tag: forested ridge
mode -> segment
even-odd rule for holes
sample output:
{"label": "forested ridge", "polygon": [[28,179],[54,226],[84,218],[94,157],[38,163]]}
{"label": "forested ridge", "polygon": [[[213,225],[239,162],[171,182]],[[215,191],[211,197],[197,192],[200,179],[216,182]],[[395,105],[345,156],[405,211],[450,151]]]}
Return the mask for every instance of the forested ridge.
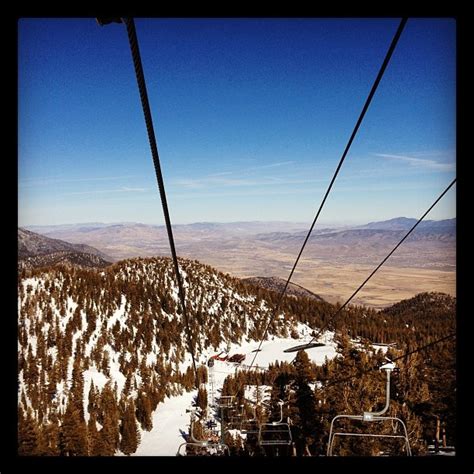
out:
{"label": "forested ridge", "polygon": [[[18,285],[19,453],[29,455],[112,455],[120,451],[126,454],[134,453],[140,441],[138,426],[145,430],[152,429],[152,413],[164,398],[193,388],[194,382],[183,319],[179,307],[171,262],[168,258],[136,258],[122,261],[100,270],[61,265],[20,270]],[[330,385],[330,381],[353,374],[358,370],[385,360],[381,352],[375,353],[369,343],[395,343],[394,356],[455,330],[455,299],[447,295],[430,293],[418,295],[380,312],[361,306],[349,306],[329,326],[338,336],[340,356],[319,367],[306,360],[304,353],[298,353],[298,363],[273,366],[255,382],[272,385],[276,395],[295,400],[286,407],[293,420],[299,454],[309,449],[312,454],[322,454],[330,416],[340,410],[360,410],[364,404],[376,403],[383,386],[380,372],[357,378],[345,385]],[[180,259],[185,288],[193,343],[197,360],[202,349],[249,340],[260,340],[279,294],[249,284],[194,261]],[[415,450],[422,452],[433,431],[433,418],[441,417],[451,442],[455,442],[455,403],[454,341],[448,341],[425,353],[418,353],[399,363],[400,374],[394,382],[394,408],[410,422]],[[305,323],[315,330],[328,322],[339,306],[303,297],[286,297],[269,329],[269,336],[289,337],[298,321]],[[255,376],[241,372],[239,381],[228,378],[223,391],[237,391]],[[252,453],[253,449],[231,442],[234,454]],[[376,450],[379,446],[343,446],[347,453],[359,449]],[[206,381],[206,367],[199,366],[200,381]]]}

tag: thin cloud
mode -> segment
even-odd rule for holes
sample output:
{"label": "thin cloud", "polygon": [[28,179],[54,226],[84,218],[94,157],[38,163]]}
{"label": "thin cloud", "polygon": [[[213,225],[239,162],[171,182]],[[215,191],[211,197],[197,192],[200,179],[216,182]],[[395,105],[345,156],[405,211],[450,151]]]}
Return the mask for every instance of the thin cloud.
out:
{"label": "thin cloud", "polygon": [[146,191],[149,189],[145,188],[141,188],[121,187],[123,188],[115,189],[98,190],[88,191],[74,192],[64,193],[64,195],[84,195],[103,194],[116,193],[133,192],[137,192],[141,193]]}
{"label": "thin cloud", "polygon": [[25,187],[29,187],[41,185],[58,184],[76,182],[87,182],[106,181],[110,181],[124,179],[136,178],[136,175],[128,175],[124,176],[109,176],[101,177],[79,178],[50,177],[37,177],[20,179],[19,182],[20,186]]}
{"label": "thin cloud", "polygon": [[232,197],[255,196],[284,195],[294,195],[311,194],[320,191],[320,189],[295,189],[291,190],[254,190],[248,191],[240,190],[242,191],[216,192],[208,192],[195,194],[177,193],[173,192],[169,194],[174,198],[185,199],[213,198],[218,197]]}
{"label": "thin cloud", "polygon": [[249,174],[257,170],[271,169],[290,165],[296,162],[293,161],[286,161],[282,162],[277,162],[259,166],[251,167],[235,171],[229,171],[213,173],[199,178],[182,178],[174,179],[171,184],[190,189],[202,189],[216,187],[242,187],[261,186],[279,184],[297,184],[313,182],[319,182],[319,180],[303,180],[289,181],[288,179],[274,176],[254,177]]}
{"label": "thin cloud", "polygon": [[298,185],[319,183],[328,181],[325,179],[288,179],[277,177],[266,177],[259,179],[247,179],[227,178],[205,177],[204,178],[190,179],[182,179],[174,180],[173,184],[178,187],[182,187],[190,189],[203,189],[223,187],[252,187],[296,184]]}
{"label": "thin cloud", "polygon": [[202,178],[191,179],[177,179],[173,181],[175,185],[191,189],[201,189],[209,187],[215,187],[224,186],[228,187],[237,186],[254,186],[262,184],[255,180],[231,178],[225,178],[220,176],[214,175],[210,175]]}
{"label": "thin cloud", "polygon": [[372,192],[387,192],[416,191],[432,189],[439,189],[434,185],[429,183],[423,184],[410,184],[400,183],[398,184],[389,184],[385,185],[383,184],[352,186],[342,186],[337,188],[337,192],[363,193]]}
{"label": "thin cloud", "polygon": [[208,177],[216,177],[225,176],[233,174],[233,172],[229,171],[225,171],[227,172],[221,172],[209,174]]}
{"label": "thin cloud", "polygon": [[411,156],[390,154],[380,153],[374,153],[374,155],[379,157],[402,161],[408,163],[410,166],[420,168],[432,170],[437,171],[444,171],[446,172],[455,170],[455,163],[441,163],[437,161],[430,159],[424,159],[418,158]]}
{"label": "thin cloud", "polygon": [[264,169],[272,168],[290,165],[296,163],[293,161],[286,161],[282,162],[277,162],[265,165],[257,166],[248,168],[247,170],[250,171]]}
{"label": "thin cloud", "polygon": [[[285,188],[281,189],[249,189],[222,191],[209,191],[192,194],[188,193],[172,192],[170,193],[174,198],[187,199],[212,198],[217,197],[235,197],[258,196],[287,195],[312,195],[316,197],[318,193],[322,193],[326,189],[325,185],[321,186],[314,186],[307,188],[296,187],[292,189]],[[430,184],[406,184],[392,185],[374,184],[376,185],[344,186],[337,187],[337,193],[357,193],[361,195],[369,193],[379,193],[409,191],[417,191],[436,188]],[[307,180],[308,183],[314,183],[318,180]]]}

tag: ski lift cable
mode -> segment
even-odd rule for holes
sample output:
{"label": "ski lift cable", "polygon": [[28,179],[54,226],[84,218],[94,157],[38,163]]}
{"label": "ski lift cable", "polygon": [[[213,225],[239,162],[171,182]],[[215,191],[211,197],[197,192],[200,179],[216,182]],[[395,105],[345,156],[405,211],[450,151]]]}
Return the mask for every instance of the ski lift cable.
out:
{"label": "ski lift cable", "polygon": [[160,162],[155,134],[149,102],[145,78],[143,70],[137,35],[133,18],[128,17],[126,18],[96,18],[100,26],[113,22],[121,22],[125,24],[127,31],[135,72],[143,111],[145,120],[150,147],[158,186],[165,220],[168,237],[177,283],[180,303],[182,310],[188,342],[195,378],[195,382],[196,388],[199,388],[199,380],[194,353],[194,349],[185,301],[185,293],[176,252],[170,216],[167,201],[165,187]]}
{"label": "ski lift cable", "polygon": [[[395,362],[405,358],[416,353],[421,352],[443,342],[456,337],[456,331],[443,337],[418,347],[392,359],[390,359],[390,362]],[[348,377],[337,379],[323,386],[326,388],[343,383],[350,381],[355,378],[359,378],[364,375],[368,374],[381,368],[377,365],[364,370],[360,370],[354,374]],[[294,397],[294,400],[298,400],[313,395],[312,391],[311,393]],[[253,403],[252,401],[245,399],[247,401]],[[319,382],[325,382],[323,379]]]}
{"label": "ski lift cable", "polygon": [[[351,296],[334,314],[319,331],[317,335],[312,338],[308,344],[310,344],[320,336],[323,330],[327,328],[330,322],[334,320],[336,316],[340,313],[355,296],[396,250],[406,239],[416,227],[428,214],[456,182],[456,177],[437,199],[394,248],[382,261]],[[448,335],[406,353],[391,360],[393,362],[405,358],[410,355],[419,352],[444,341],[453,337],[456,337],[456,333],[450,333]],[[330,386],[349,381],[356,377],[359,377],[372,371],[378,369],[378,367],[373,367],[346,378],[337,380],[327,385]],[[295,361],[296,357],[290,362],[292,363]]]}
{"label": "ski lift cable", "polygon": [[[390,360],[394,362],[403,359],[411,355],[425,350],[449,339],[457,337],[455,332],[447,335],[441,338],[409,351]],[[364,375],[365,375],[381,368],[377,365],[364,370],[360,370],[356,373],[348,377],[337,379],[323,386],[326,388],[350,381],[355,378],[359,378]],[[304,398],[310,395],[305,395],[303,396],[296,397],[296,399]]]}
{"label": "ski lift cable", "polygon": [[[449,339],[457,337],[455,332],[454,332],[434,341],[432,341],[422,346],[418,347],[392,359],[390,359],[390,362],[395,362],[399,360],[403,359],[411,355],[425,350]],[[360,370],[351,376],[335,380],[327,384],[322,388],[326,388],[348,382],[355,378],[359,378],[364,375],[368,374],[381,368],[377,365],[364,370]],[[304,395],[294,396],[293,399],[298,400],[306,398],[313,395],[313,391],[309,393]],[[320,382],[325,382],[325,380],[320,380]]]}
{"label": "ski lift cable", "polygon": [[[407,352],[391,360],[393,362],[403,359],[409,356],[414,354],[425,350],[449,339],[456,337],[456,333],[451,333],[441,338]],[[366,374],[379,369],[379,366],[375,366],[370,368],[363,371],[359,371],[358,373],[351,376],[343,379],[339,379],[329,383],[326,387],[332,386],[341,383],[346,382],[355,378]]]}
{"label": "ski lift cable", "polygon": [[[373,98],[390,60],[404,28],[407,22],[408,18],[402,18],[385,57],[358,119],[332,178],[317,212],[295,261],[284,287],[279,296],[277,304],[270,319],[265,328],[264,333],[259,344],[258,348],[259,350],[267,335],[270,326],[277,314],[294,272],[319,216],[347,155],[354,139]],[[251,368],[258,355],[259,351],[258,349],[253,359],[250,365]]]}
{"label": "ski lift cable", "polygon": [[405,235],[390,252],[378,265],[364,281],[345,302],[328,320],[319,330],[317,334],[307,343],[310,344],[314,341],[317,340],[322,333],[329,325],[342,311],[367,283],[391,256],[409,236],[422,221],[444,196],[456,182],[456,178],[451,182],[448,186],[427,210],[418,220]]}
{"label": "ski lift cable", "polygon": [[[397,361],[405,358],[413,354],[424,351],[451,338],[455,338],[457,334],[454,332],[443,337],[418,347],[392,359],[387,359],[391,364]],[[338,379],[325,385],[324,388],[326,388],[350,381],[377,370],[379,370],[384,366],[377,365],[365,370],[361,371],[360,370],[352,376],[341,379]],[[299,400],[313,395],[313,392],[304,395],[296,396],[293,400]],[[248,402],[253,403],[253,401],[246,399],[244,400]]]}

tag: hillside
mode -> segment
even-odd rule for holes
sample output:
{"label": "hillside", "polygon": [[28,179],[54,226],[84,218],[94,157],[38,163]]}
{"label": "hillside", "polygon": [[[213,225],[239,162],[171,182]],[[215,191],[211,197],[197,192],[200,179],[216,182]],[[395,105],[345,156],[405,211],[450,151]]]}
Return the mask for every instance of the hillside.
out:
{"label": "hillside", "polygon": [[[76,448],[59,448],[57,439],[47,438],[62,427],[67,437],[78,431],[87,432],[86,424],[91,420],[99,425],[101,450],[112,455],[121,446],[110,437],[110,431],[118,429],[118,421],[112,426],[107,426],[110,403],[118,409],[120,399],[128,406],[136,405],[138,412],[137,418],[143,428],[149,426],[151,413],[164,398],[192,389],[193,379],[183,321],[177,306],[177,294],[170,261],[165,258],[127,260],[108,267],[101,271],[62,266],[45,269],[22,270],[19,283],[19,382],[20,418],[25,420],[20,430],[27,437],[33,419],[37,420],[35,427],[46,440],[45,451],[79,453]],[[225,349],[230,344],[240,344],[246,340],[256,340],[262,335],[272,296],[266,300],[257,292],[252,292],[239,281],[196,262],[181,260],[191,319],[191,327],[197,360],[206,362],[209,352]],[[286,336],[296,322],[295,313],[273,323],[268,334]],[[97,397],[98,408],[91,408],[91,397]]]}
{"label": "hillside", "polygon": [[[166,258],[140,258],[119,262],[100,270],[60,265],[48,268],[22,270],[19,276],[18,356],[19,384],[20,454],[109,455],[135,452],[140,440],[131,441],[121,428],[128,423],[136,424],[142,433],[153,429],[153,413],[162,402],[193,390],[194,382],[183,319],[177,304],[177,292],[170,260]],[[276,292],[249,285],[199,262],[180,259],[186,292],[192,337],[198,365],[206,365],[210,355],[222,353],[244,353],[246,365],[252,358],[277,298]],[[361,306],[347,308],[323,336],[323,346],[308,350],[315,365],[327,364],[336,355],[334,335],[348,333],[353,340],[365,339],[375,342],[397,342],[399,349],[448,331],[452,326],[454,301],[445,295],[446,303],[429,325],[414,316],[409,319],[411,302],[404,307],[402,318],[398,310],[382,314]],[[277,359],[287,365],[293,356],[282,351],[305,340],[335,312],[334,305],[300,296],[285,298],[279,313],[271,324],[257,364],[270,371],[262,373],[268,385],[278,369],[269,367]],[[416,300],[416,307],[424,307],[423,320],[431,318],[432,295],[423,295]],[[231,386],[224,377],[218,378],[222,395]],[[236,367],[230,365],[220,371],[226,375],[235,374]],[[208,381],[207,370],[201,366],[199,370],[201,381]]]}
{"label": "hillside", "polygon": [[[272,277],[253,277],[241,279],[246,283],[251,285],[255,285],[265,289],[273,291],[279,294],[283,291],[286,281],[280,278]],[[285,294],[289,296],[301,297],[305,297],[319,301],[325,301],[320,296],[306,289],[299,285],[290,282],[287,289]]]}
{"label": "hillside", "polygon": [[98,255],[84,252],[66,251],[59,251],[56,252],[23,258],[18,260],[18,269],[27,269],[59,265],[70,266],[76,266],[96,268],[103,268],[112,264],[111,263]]}
{"label": "hillside", "polygon": [[74,244],[57,239],[53,239],[30,231],[22,228],[18,228],[18,261],[20,269],[47,266],[60,264],[71,265],[78,265],[86,267],[94,267],[101,268],[111,264],[112,259],[102,252],[91,246],[83,244]]}
{"label": "hillside", "polygon": [[18,228],[18,255],[19,259],[41,255],[46,255],[58,252],[78,252],[96,255],[105,260],[111,261],[110,257],[92,246],[78,243],[75,244],[41,235],[22,228]]}

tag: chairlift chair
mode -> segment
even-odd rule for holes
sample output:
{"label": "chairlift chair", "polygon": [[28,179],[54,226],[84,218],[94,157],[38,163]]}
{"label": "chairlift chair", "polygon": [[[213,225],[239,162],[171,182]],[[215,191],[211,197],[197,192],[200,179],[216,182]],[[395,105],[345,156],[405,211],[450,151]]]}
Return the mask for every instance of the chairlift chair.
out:
{"label": "chairlift chair", "polygon": [[[202,451],[204,455],[216,454],[217,455],[230,455],[230,451],[228,446],[222,442],[215,442],[207,440],[199,440],[194,437],[195,409],[193,410],[191,416],[190,441],[187,441],[181,444],[178,448],[176,456],[181,456],[188,455],[187,451],[187,447],[201,448],[200,451]],[[215,453],[211,453],[210,451],[215,451]]]}
{"label": "chairlift chair", "polygon": [[219,398],[219,402],[218,406],[221,408],[233,408],[234,406],[234,402],[235,396],[233,395],[229,396],[222,396]]}
{"label": "chairlift chair", "polygon": [[242,416],[240,428],[241,433],[247,435],[256,435],[260,433],[260,428],[256,413],[257,405],[253,406],[253,417],[248,419],[245,415],[244,405],[242,405]]}
{"label": "chairlift chair", "polygon": [[291,347],[283,351],[284,353],[297,352],[301,350],[305,350],[317,347],[321,347],[326,345],[325,344],[320,342],[310,342],[308,343],[307,343]]}
{"label": "chairlift chair", "polygon": [[[377,412],[365,412],[361,415],[338,415],[333,418],[331,422],[327,451],[327,456],[333,456],[333,447],[337,436],[356,437],[387,438],[395,439],[396,438],[404,440],[406,455],[412,456],[406,425],[400,418],[396,417],[381,416],[389,410],[390,398],[390,374],[395,369],[395,365],[392,361],[380,367],[380,370],[386,371],[386,403],[384,408]],[[334,425],[336,421],[341,419],[356,420],[367,422],[391,422],[393,427],[393,422],[397,422],[402,426],[404,434],[402,435],[390,434],[381,434],[368,432],[366,433],[360,433],[344,431],[335,431]]]}
{"label": "chairlift chair", "polygon": [[283,408],[284,402],[279,400],[280,410],[280,419],[277,421],[264,423],[260,424],[259,428],[258,441],[261,446],[287,446],[292,444],[292,436],[290,427],[288,422],[283,422]]}
{"label": "chairlift chair", "polygon": [[229,409],[227,427],[227,429],[240,429],[241,423],[242,423],[243,415],[242,413],[239,413],[237,407],[233,407]]}
{"label": "chairlift chair", "polygon": [[[217,408],[219,408],[221,419],[221,423],[225,422],[224,421],[224,410],[235,410],[235,407],[234,402],[235,396],[233,395],[229,395],[231,396],[220,396],[217,404]],[[226,416],[228,415],[228,411],[226,411]]]}

